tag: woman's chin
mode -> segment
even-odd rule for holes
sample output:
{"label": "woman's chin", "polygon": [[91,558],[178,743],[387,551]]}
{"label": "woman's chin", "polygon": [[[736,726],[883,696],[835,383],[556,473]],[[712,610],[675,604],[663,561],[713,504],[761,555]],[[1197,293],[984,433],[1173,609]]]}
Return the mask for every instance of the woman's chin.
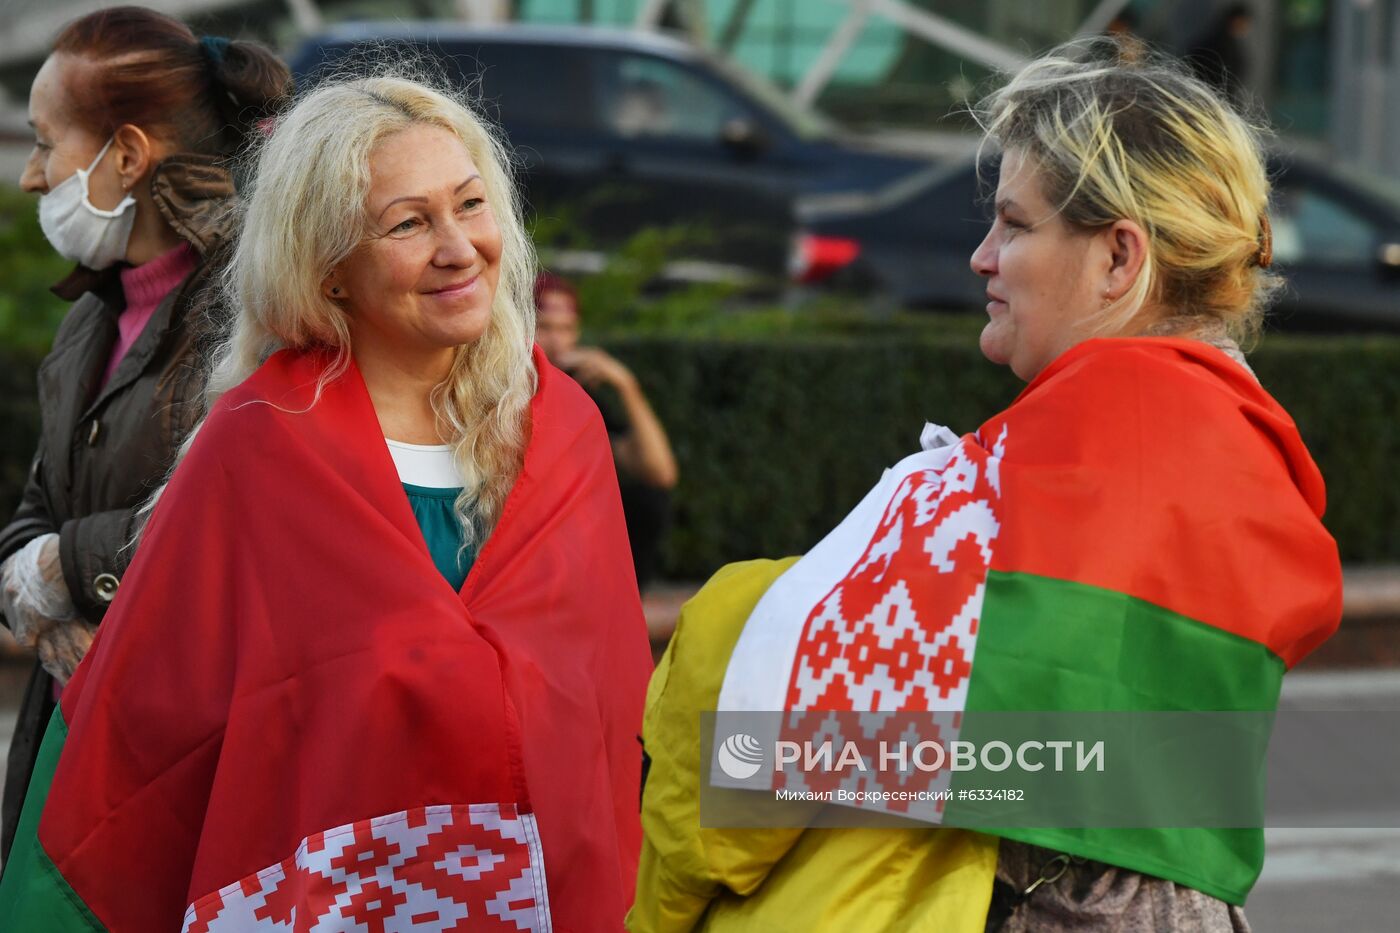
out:
{"label": "woman's chin", "polygon": [[986,324],[979,338],[979,347],[984,356],[991,362],[1000,365],[1009,365],[1011,357],[1011,341],[1003,320],[993,319]]}
{"label": "woman's chin", "polygon": [[459,347],[475,343],[482,338],[488,329],[491,315],[491,306],[474,303],[456,310],[451,315],[443,315],[434,320],[430,320],[429,336],[432,342],[440,346],[449,347]]}

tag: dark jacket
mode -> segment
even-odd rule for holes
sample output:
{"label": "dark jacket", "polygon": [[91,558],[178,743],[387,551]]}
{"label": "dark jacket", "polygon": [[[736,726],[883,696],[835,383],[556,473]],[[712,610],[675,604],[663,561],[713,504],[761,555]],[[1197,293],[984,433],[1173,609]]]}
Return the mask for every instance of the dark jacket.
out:
{"label": "dark jacket", "polygon": [[[213,274],[228,247],[234,191],[231,175],[209,157],[182,154],[163,161],[151,180],[156,205],[177,233],[195,247],[202,259],[194,271],[160,304],[105,386],[97,388],[116,340],[124,298],[116,267],[100,273],[81,267],[53,289],[60,297],[74,301],[37,376],[42,432],[19,508],[0,534],[0,562],[40,535],[58,532],[62,570],[78,613],[89,622],[99,624],[130,560],[138,509],[164,478],[185,435],[202,414],[206,349],[220,328],[214,304]],[[2,854],[7,857],[42,735],[54,708],[52,679],[37,663],[21,708],[9,756],[4,790]]]}

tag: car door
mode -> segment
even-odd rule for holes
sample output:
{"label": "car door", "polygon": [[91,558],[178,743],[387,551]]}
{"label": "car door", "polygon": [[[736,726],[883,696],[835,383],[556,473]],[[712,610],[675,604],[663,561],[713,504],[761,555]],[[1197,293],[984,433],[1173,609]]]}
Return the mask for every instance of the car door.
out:
{"label": "car door", "polygon": [[762,137],[726,141],[726,133],[739,126],[758,128],[763,122],[746,101],[726,87],[683,63],[643,52],[598,49],[591,57],[598,120],[604,130],[604,169],[591,212],[598,227],[617,239],[643,228],[683,225],[693,230],[691,253],[718,264],[743,266],[781,277],[792,230],[792,196],[785,187],[776,186],[761,163]]}
{"label": "car door", "polygon": [[1280,325],[1355,327],[1374,326],[1400,327],[1400,278],[1381,261],[1381,248],[1387,240],[1385,225],[1374,213],[1372,206],[1328,178],[1294,166],[1276,177],[1270,210],[1275,264],[1289,284],[1273,315]]}

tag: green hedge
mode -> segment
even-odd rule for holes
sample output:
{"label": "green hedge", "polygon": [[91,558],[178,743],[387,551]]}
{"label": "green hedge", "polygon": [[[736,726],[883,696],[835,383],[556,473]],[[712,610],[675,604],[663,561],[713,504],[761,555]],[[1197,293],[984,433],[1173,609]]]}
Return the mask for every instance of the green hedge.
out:
{"label": "green hedge", "polygon": [[[635,369],[671,436],[681,468],[674,526],[663,570],[673,577],[702,579],[726,561],[803,552],[819,539],[877,481],[883,469],[915,449],[923,422],[941,422],[961,433],[972,429],[1013,400],[1021,384],[1005,370],[983,360],[973,339],[799,340],[755,342],[703,342],[650,339],[615,339],[606,346]],[[1263,383],[1293,415],[1329,483],[1328,525],[1349,562],[1400,562],[1400,338],[1269,337],[1251,358]]]}
{"label": "green hedge", "polygon": [[7,522],[17,506],[30,463],[37,446],[39,427],[36,394],[36,355],[0,348],[0,522]]}
{"label": "green hedge", "polygon": [[[966,432],[1006,405],[1021,387],[1007,371],[983,360],[971,335],[932,339],[908,334],[898,337],[811,337],[734,341],[647,337],[609,339],[605,345],[635,369],[671,436],[682,471],[664,569],[673,578],[702,579],[726,561],[802,552],[819,539],[878,479],[882,470],[916,448],[921,425],[929,419]],[[1295,417],[1329,484],[1328,522],[1348,562],[1400,562],[1400,337],[1336,338],[1272,336],[1251,357],[1262,382]],[[0,508],[13,507],[38,432],[33,400],[34,355],[0,352]]]}
{"label": "green hedge", "polygon": [[[58,256],[44,238],[38,221],[36,197],[0,183],[0,347],[29,354],[43,354],[68,306],[50,292],[49,288],[69,273],[74,265]],[[10,388],[7,380],[0,387]]]}

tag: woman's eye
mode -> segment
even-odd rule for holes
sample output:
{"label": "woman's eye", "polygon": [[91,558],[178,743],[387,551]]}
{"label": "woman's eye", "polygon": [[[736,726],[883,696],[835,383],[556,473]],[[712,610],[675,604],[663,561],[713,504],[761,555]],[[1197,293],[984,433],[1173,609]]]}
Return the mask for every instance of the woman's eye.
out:
{"label": "woman's eye", "polygon": [[463,210],[470,211],[474,210],[484,203],[484,199],[480,198],[469,198],[463,202],[462,207]]}
{"label": "woman's eye", "polygon": [[391,232],[398,233],[405,233],[410,231],[419,224],[418,218],[408,218],[392,228]]}

